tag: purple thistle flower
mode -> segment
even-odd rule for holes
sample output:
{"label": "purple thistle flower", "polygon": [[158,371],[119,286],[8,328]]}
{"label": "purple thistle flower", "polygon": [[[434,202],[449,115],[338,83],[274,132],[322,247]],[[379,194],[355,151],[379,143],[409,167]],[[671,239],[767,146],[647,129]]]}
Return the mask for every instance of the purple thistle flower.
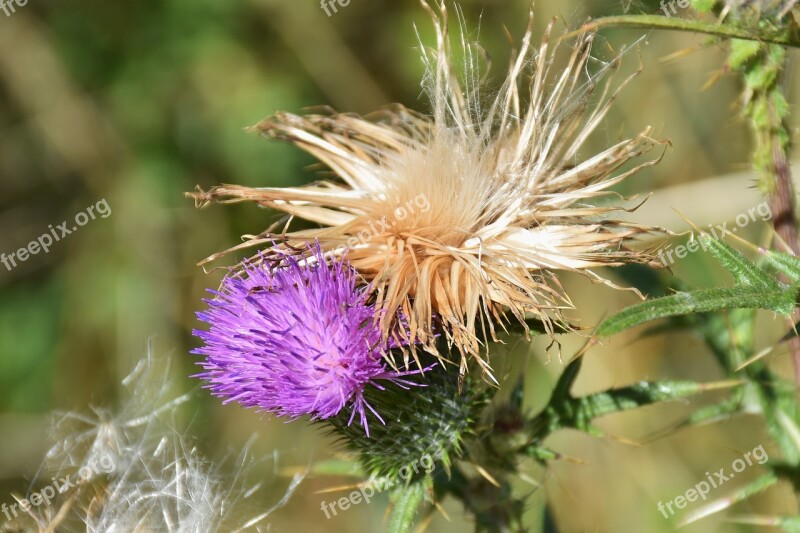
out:
{"label": "purple thistle flower", "polygon": [[285,254],[279,266],[270,268],[269,264],[246,265],[242,274],[226,277],[219,291],[208,290],[217,297],[205,300],[210,305],[208,310],[197,313],[199,319],[211,325],[210,329],[192,331],[206,344],[191,353],[207,356],[199,363],[206,371],[194,376],[211,382],[204,386],[227,403],[235,401],[246,407],[295,419],[308,414],[312,420],[331,418],[352,402],[351,424],[357,413],[368,437],[366,407],[383,423],[383,419],[364,398],[363,391],[368,384],[384,390],[375,380],[389,380],[405,388],[416,384],[399,378],[420,371],[396,372],[386,368],[381,352],[394,346],[382,340],[382,332],[374,321],[375,309],[366,303],[366,291],[357,289],[357,273],[341,259],[328,262],[317,244],[308,260],[298,260]]}

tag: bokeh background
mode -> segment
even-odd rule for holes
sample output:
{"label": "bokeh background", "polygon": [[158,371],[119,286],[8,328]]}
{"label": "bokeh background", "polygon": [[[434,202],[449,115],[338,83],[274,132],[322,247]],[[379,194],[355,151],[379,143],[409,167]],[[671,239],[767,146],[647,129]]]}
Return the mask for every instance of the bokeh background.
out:
{"label": "bokeh background", "polygon": [[[271,481],[262,503],[266,509],[280,498],[292,472],[339,452],[328,437],[302,421],[288,424],[212,400],[189,375],[194,371],[192,328],[206,288],[216,287],[222,273],[196,267],[197,261],[267,227],[278,215],[249,205],[216,206],[198,211],[183,192],[224,182],[260,186],[287,186],[315,180],[311,158],[294,148],[244,131],[277,109],[298,112],[311,105],[329,105],[338,110],[365,113],[396,101],[426,112],[419,82],[423,73],[414,25],[425,44],[433,44],[432,25],[415,0],[354,0],[329,18],[314,0],[245,0],[31,2],[0,20],[0,250],[8,254],[104,198],[112,210],[12,270],[0,265],[0,501],[10,502],[29,485],[47,450],[52,411],[114,404],[120,400],[120,381],[152,345],[154,353],[171,360],[179,392],[195,391],[192,402],[176,423],[210,459],[240,450],[254,433],[254,453],[280,457],[280,477],[264,472]],[[600,58],[638,42],[638,50],[628,54],[622,71],[645,70],[626,90],[587,147],[586,155],[651,124],[655,136],[672,141],[661,164],[644,170],[619,188],[621,193],[654,194],[633,218],[679,231],[687,225],[674,209],[700,225],[732,218],[760,202],[748,169],[749,145],[746,126],[737,116],[737,80],[720,72],[726,49],[691,34],[606,30],[595,51]],[[691,410],[718,397],[713,393],[685,403],[654,407],[603,419],[603,428],[619,438],[599,439],[576,433],[555,434],[547,444],[575,460],[557,461],[548,471],[533,469],[520,490],[528,490],[532,525],[548,503],[561,531],[670,531],[675,527],[657,512],[656,502],[670,500],[758,444],[775,453],[758,420],[743,418],[677,432],[668,431]],[[699,340],[683,334],[637,340],[635,331],[589,352],[577,387],[581,393],[653,378],[719,379],[721,374]],[[346,493],[318,493],[353,481],[344,478],[311,476],[300,487],[289,503],[269,518],[273,531],[382,531],[386,498],[326,521],[319,503]],[[510,51],[503,27],[518,39],[525,31],[527,0],[462,0],[465,18],[493,59],[490,81],[502,79]],[[542,340],[532,343],[512,341],[496,357],[526,367],[529,406],[539,406],[564,366]],[[658,2],[540,0],[535,8],[537,36],[553,16],[572,29],[588,17],[632,12],[659,13]],[[635,296],[568,275],[564,280],[577,308],[572,315],[588,325],[636,300]],[[686,531],[752,531],[723,521],[735,513],[798,512],[789,490],[781,486]],[[701,253],[676,263],[673,274],[696,286],[728,282]],[[459,507],[450,501],[428,527],[435,532],[470,530]],[[765,313],[759,335],[764,346],[781,334],[784,324]],[[759,473],[755,466],[711,495],[720,498]],[[573,355],[584,340],[575,335],[561,340],[565,357]],[[765,237],[764,225],[752,224],[741,234],[757,242]],[[797,103],[797,77],[790,72],[791,105]],[[786,368],[787,358],[779,352],[771,357],[777,367]]]}

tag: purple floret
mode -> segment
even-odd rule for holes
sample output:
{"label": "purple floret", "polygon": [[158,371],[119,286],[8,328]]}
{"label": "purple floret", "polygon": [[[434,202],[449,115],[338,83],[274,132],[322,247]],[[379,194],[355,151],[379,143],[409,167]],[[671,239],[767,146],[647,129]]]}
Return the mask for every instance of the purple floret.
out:
{"label": "purple floret", "polygon": [[363,391],[368,384],[383,389],[375,380],[389,380],[403,387],[415,384],[399,378],[417,372],[395,372],[386,366],[381,354],[390,347],[374,320],[375,309],[366,303],[366,290],[357,288],[357,273],[346,263],[339,260],[327,261],[317,245],[310,258],[301,261],[286,255],[278,268],[267,264],[247,265],[242,273],[227,277],[213,299],[206,300],[210,309],[197,313],[198,318],[211,326],[208,331],[194,329],[193,334],[204,340],[204,346],[191,351],[206,358],[199,363],[206,371],[194,376],[208,381],[207,388],[226,403],[235,401],[246,407],[294,419],[306,415],[313,419],[325,419],[335,416],[348,404],[352,405],[351,424],[356,414],[369,436],[365,406],[384,424],[380,416],[364,398]]}

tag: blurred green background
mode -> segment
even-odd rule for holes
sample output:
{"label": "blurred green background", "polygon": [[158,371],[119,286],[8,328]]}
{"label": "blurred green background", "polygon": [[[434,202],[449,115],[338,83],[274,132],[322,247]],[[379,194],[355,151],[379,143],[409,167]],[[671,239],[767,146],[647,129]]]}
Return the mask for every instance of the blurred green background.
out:
{"label": "blurred green background", "polygon": [[[113,214],[95,220],[9,271],[0,264],[0,501],[12,502],[11,492],[23,491],[43,460],[52,410],[115,404],[121,380],[144,354],[150,338],[157,354],[174,359],[173,370],[183,390],[195,389],[192,328],[206,288],[217,286],[221,272],[205,273],[196,262],[237,242],[241,234],[262,232],[278,215],[249,205],[217,206],[197,211],[183,192],[220,183],[283,186],[313,181],[312,159],[296,149],[243,131],[276,110],[299,112],[306,106],[329,105],[340,111],[366,113],[395,101],[427,112],[419,83],[423,73],[414,24],[427,45],[433,44],[431,23],[416,1],[355,0],[328,18],[316,2],[305,0],[80,1],[32,2],[0,20],[0,252],[10,253],[105,198]],[[725,60],[725,49],[690,34],[605,30],[595,49],[602,58],[646,35],[622,67],[628,73],[643,65],[643,74],[626,89],[584,153],[588,156],[616,139],[653,125],[655,136],[673,141],[661,163],[638,174],[619,189],[626,194],[656,192],[634,218],[680,231],[686,226],[673,207],[701,225],[730,218],[759,202],[748,167],[749,143],[745,124],[737,118],[738,86],[729,75],[703,90]],[[532,469],[528,485],[532,521],[549,501],[561,531],[671,531],[673,526],[659,515],[655,503],[671,499],[760,443],[773,452],[758,419],[743,419],[682,431],[644,443],[714,396],[605,418],[603,427],[621,439],[596,439],[575,433],[555,435],[548,445],[577,460],[558,462],[547,472]],[[290,424],[219,403],[199,389],[182,425],[210,458],[240,449],[252,434],[257,434],[256,453],[277,451],[286,473],[338,452],[329,439],[302,421]],[[721,374],[697,338],[676,335],[635,341],[635,332],[589,352],[578,387],[585,392],[652,378],[719,379]],[[320,510],[321,490],[348,483],[346,479],[318,477],[305,481],[288,505],[269,518],[274,531],[382,531],[386,498],[326,520]],[[492,80],[502,80],[510,51],[503,27],[518,39],[525,31],[527,0],[464,0],[462,4],[470,29],[481,25],[480,39],[493,59]],[[587,17],[633,12],[659,13],[658,2],[540,1],[536,7],[537,36],[552,16],[576,28]],[[540,341],[510,343],[501,357],[527,365],[530,406],[539,405],[564,366]],[[565,283],[585,324],[635,301],[634,296],[567,275]],[[789,490],[779,487],[734,509],[738,513],[797,512]],[[697,286],[727,282],[697,253],[674,266],[674,274]],[[433,532],[468,531],[459,507],[450,502],[428,527]],[[725,512],[685,531],[751,531],[723,522]],[[767,314],[761,319],[763,344],[775,339],[784,325]],[[576,336],[562,340],[565,357],[571,356],[584,341]],[[743,235],[759,241],[765,228],[753,223]],[[286,484],[276,483],[264,508],[278,500]],[[739,478],[712,494],[717,499],[743,482]],[[677,51],[691,52],[670,62],[663,59]],[[791,104],[797,102],[797,83],[791,83]],[[776,366],[786,366],[786,356],[773,355]],[[741,478],[756,476],[755,466]]]}

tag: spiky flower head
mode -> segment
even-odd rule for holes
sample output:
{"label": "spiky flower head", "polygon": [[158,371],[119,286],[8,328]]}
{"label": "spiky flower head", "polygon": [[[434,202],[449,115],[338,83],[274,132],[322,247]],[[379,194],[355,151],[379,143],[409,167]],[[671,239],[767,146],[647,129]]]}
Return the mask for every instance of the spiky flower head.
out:
{"label": "spiky flower head", "polygon": [[549,41],[552,22],[538,50],[531,46],[532,21],[512,62],[507,79],[489,103],[480,99],[479,49],[463,44],[467,71],[463,88],[453,69],[444,1],[437,12],[422,1],[433,18],[437,34],[437,48],[423,51],[428,74],[424,82],[433,110],[427,117],[397,105],[370,119],[349,114],[313,115],[276,114],[254,127],[263,134],[295,144],[324,162],[339,178],[296,188],[256,188],[226,185],[193,194],[198,203],[252,201],[319,224],[320,228],[273,234],[269,230],[251,238],[249,245],[265,244],[279,237],[289,246],[317,238],[325,251],[335,254],[347,253],[352,266],[370,281],[385,338],[398,308],[408,317],[408,342],[419,342],[434,350],[434,337],[440,332],[461,351],[460,371],[465,372],[471,355],[487,373],[490,365],[480,352],[483,340],[495,337],[495,324],[510,314],[524,324],[524,318],[538,318],[550,329],[564,307],[572,305],[559,284],[555,271],[579,271],[605,282],[587,268],[653,262],[651,253],[630,250],[628,242],[651,229],[607,218],[618,207],[595,207],[587,202],[612,193],[607,190],[653,160],[619,172],[620,167],[655,147],[646,131],[581,161],[578,154],[585,140],[602,121],[617,93],[606,86],[596,108],[588,104],[602,76],[617,63],[591,62],[591,34],[579,35],[563,69],[554,67],[555,47]]}
{"label": "spiky flower head", "polygon": [[347,404],[352,407],[349,423],[357,416],[368,435],[367,408],[383,423],[381,417],[363,397],[366,386],[382,387],[376,380],[390,380],[402,386],[413,385],[399,376],[408,374],[387,369],[382,355],[393,342],[384,340],[374,318],[375,311],[366,301],[367,291],[357,288],[358,274],[342,260],[327,261],[318,245],[310,250],[310,256],[302,260],[281,254],[278,266],[265,261],[245,266],[243,271],[225,278],[220,291],[210,291],[217,297],[207,300],[210,309],[198,313],[197,317],[211,325],[210,329],[193,331],[206,344],[192,352],[207,357],[200,364],[206,371],[195,376],[209,381],[207,387],[218,397],[263,411],[294,419],[306,415],[314,419],[326,419],[338,414]]}

